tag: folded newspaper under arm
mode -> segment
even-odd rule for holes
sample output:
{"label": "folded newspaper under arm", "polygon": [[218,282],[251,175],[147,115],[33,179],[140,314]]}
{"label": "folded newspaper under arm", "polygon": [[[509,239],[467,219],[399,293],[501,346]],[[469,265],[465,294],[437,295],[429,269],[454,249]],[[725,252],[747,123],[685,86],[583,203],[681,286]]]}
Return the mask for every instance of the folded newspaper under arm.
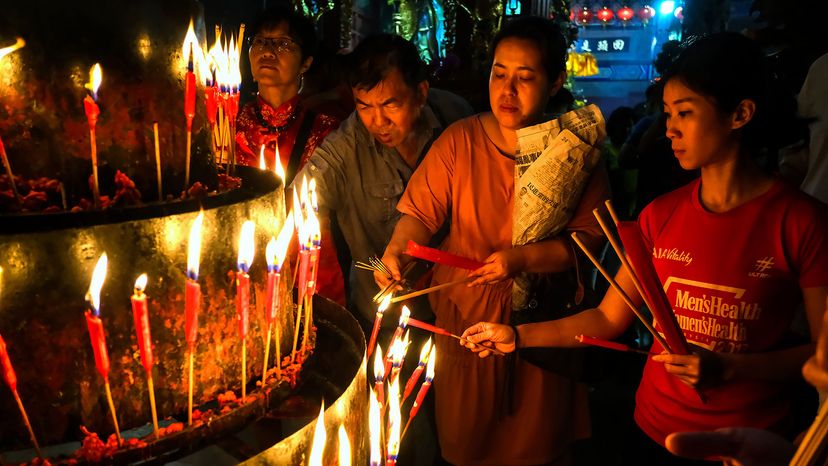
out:
{"label": "folded newspaper under arm", "polygon": [[650,310],[658,324],[657,329],[661,331],[669,347],[667,350],[674,354],[685,355],[689,354],[689,347],[675,316],[652,261],[652,255],[645,243],[639,226],[636,222],[622,221],[617,224],[618,234],[625,250],[629,261],[645,295],[647,302],[652,304]]}
{"label": "folded newspaper under arm", "polygon": [[[534,126],[518,130],[518,148],[515,159],[515,199],[513,219],[512,246],[520,246],[544,240],[561,233],[574,214],[595,167],[599,163],[602,144],[606,134],[603,117],[597,106],[590,105],[567,113],[556,119]],[[524,273],[515,277],[512,296],[512,308],[517,311],[526,307],[533,287],[531,276]]]}

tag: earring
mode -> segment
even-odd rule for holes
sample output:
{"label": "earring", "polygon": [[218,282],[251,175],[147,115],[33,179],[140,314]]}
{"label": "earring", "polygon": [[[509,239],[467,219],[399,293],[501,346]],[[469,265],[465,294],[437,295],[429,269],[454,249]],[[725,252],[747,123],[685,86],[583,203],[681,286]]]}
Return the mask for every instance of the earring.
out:
{"label": "earring", "polygon": [[304,85],[304,74],[300,74],[299,77],[299,85],[298,92],[296,93],[300,93],[303,91]]}

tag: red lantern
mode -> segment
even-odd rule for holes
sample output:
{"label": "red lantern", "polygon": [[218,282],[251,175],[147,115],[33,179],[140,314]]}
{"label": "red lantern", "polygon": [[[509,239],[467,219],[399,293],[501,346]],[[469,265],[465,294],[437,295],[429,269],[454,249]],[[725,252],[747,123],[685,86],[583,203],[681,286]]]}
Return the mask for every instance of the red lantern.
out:
{"label": "red lantern", "polygon": [[593,18],[593,14],[588,7],[584,6],[581,10],[576,13],[576,19],[579,24],[585,25],[589,23]]}
{"label": "red lantern", "polygon": [[636,15],[633,9],[627,6],[624,6],[616,12],[617,16],[621,21],[626,22],[632,19]]}
{"label": "red lantern", "polygon": [[606,6],[599,9],[596,15],[599,20],[604,23],[607,23],[613,19],[614,15],[613,11]]}
{"label": "red lantern", "polygon": [[638,15],[642,22],[647,22],[655,16],[655,11],[650,5],[646,5],[638,11]]}

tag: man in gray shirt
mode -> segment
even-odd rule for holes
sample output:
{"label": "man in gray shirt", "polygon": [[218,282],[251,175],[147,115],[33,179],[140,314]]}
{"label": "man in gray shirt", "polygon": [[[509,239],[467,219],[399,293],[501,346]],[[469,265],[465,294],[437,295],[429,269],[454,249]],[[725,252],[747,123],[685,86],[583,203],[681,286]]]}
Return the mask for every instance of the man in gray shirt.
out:
{"label": "man in gray shirt", "polygon": [[[448,124],[473,113],[467,101],[454,94],[429,88],[426,69],[413,44],[396,35],[378,34],[364,39],[353,52],[349,80],[355,99],[356,110],[320,144],[295,180],[315,178],[321,215],[334,215],[354,260],[365,260],[371,255],[381,256],[400,216],[396,206],[412,174],[434,141]],[[349,276],[349,307],[369,333],[376,311],[372,298],[378,291],[371,272],[355,269],[352,262]],[[384,328],[396,324],[395,319],[384,319]]]}

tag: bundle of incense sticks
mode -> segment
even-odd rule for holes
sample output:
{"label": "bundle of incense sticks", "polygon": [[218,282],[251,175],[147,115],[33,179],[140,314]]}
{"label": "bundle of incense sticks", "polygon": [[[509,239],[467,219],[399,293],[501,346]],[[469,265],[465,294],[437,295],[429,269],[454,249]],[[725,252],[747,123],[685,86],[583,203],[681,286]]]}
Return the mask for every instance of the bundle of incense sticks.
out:
{"label": "bundle of incense sticks", "polygon": [[393,278],[391,273],[385,264],[379,259],[375,256],[368,257],[368,262],[358,261],[355,262],[355,266],[360,269],[367,270],[372,272],[376,271],[381,273],[389,279]]}

